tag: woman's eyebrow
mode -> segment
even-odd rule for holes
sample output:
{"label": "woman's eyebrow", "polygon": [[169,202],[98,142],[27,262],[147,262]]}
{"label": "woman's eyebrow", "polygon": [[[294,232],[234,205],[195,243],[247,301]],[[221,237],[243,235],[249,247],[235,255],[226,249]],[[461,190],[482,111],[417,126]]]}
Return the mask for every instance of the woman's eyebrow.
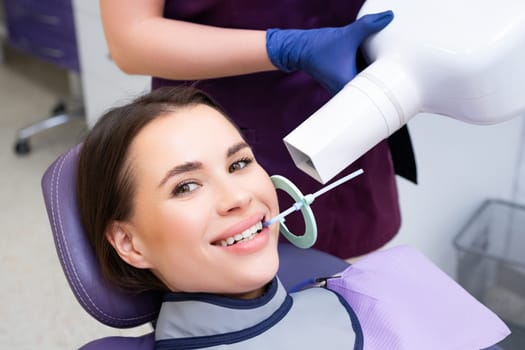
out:
{"label": "woman's eyebrow", "polygon": [[169,170],[161,181],[158,186],[159,188],[163,186],[168,180],[169,178],[183,173],[192,171],[197,170],[202,168],[202,163],[200,162],[186,162],[186,163],[179,165],[176,166]]}
{"label": "woman's eyebrow", "polygon": [[230,157],[241,150],[248,147],[248,148],[250,147],[246,142],[242,141],[228,148],[226,156],[227,158]]}
{"label": "woman's eyebrow", "polygon": [[[201,162],[187,162],[176,166],[170,169],[166,174],[161,181],[158,186],[159,188],[163,186],[169,179],[169,178],[183,173],[201,169],[203,166]],[[227,158],[232,156],[241,150],[245,148],[250,147],[246,142],[242,141],[236,144],[235,144],[227,149],[226,156]]]}

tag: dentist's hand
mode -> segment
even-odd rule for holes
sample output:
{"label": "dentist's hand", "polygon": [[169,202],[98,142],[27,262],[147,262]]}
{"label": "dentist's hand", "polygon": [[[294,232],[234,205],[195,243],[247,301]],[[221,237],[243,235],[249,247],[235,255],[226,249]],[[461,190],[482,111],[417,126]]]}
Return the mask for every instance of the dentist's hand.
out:
{"label": "dentist's hand", "polygon": [[287,30],[275,29],[268,29],[266,35],[266,48],[272,64],[282,71],[289,72],[300,70],[305,71],[326,88],[334,94],[344,87],[357,73],[356,62],[356,53],[359,46],[368,36],[381,30],[394,18],[391,10],[379,13],[366,15],[344,27],[301,30],[291,29]]}

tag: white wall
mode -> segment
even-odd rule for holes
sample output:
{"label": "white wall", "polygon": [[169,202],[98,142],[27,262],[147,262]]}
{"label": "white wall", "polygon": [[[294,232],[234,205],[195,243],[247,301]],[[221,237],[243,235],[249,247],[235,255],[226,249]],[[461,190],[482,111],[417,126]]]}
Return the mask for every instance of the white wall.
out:
{"label": "white wall", "polygon": [[[416,186],[399,177],[398,182],[403,223],[400,232],[388,246],[407,244],[415,246],[451,276],[455,276],[456,256],[452,240],[476,209],[487,198],[512,199],[525,200],[525,179],[522,179],[517,193],[514,186],[519,164],[525,167],[525,161],[519,162],[519,158],[523,156],[522,148],[525,144],[522,134],[525,127],[525,118],[520,117],[501,124],[486,126],[469,125],[449,118],[428,114],[420,114],[408,123],[415,149],[420,183]],[[521,174],[525,174],[525,170],[521,170]]]}

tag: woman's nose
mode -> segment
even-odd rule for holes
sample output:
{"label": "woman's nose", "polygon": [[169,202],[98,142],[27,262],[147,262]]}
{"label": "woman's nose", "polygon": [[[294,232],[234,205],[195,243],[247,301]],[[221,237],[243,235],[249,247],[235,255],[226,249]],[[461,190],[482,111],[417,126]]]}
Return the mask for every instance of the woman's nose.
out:
{"label": "woman's nose", "polygon": [[225,215],[230,213],[234,211],[242,210],[250,204],[252,200],[252,196],[251,192],[247,190],[242,186],[232,181],[224,181],[218,186],[217,193],[217,204],[218,210],[221,215]]}

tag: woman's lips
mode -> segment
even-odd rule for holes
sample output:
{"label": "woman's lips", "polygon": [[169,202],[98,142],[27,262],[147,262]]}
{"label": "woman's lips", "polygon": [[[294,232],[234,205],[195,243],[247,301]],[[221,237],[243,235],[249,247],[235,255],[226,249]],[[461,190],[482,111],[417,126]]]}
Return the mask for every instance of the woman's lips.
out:
{"label": "woman's lips", "polygon": [[228,246],[249,240],[253,239],[256,235],[262,231],[263,227],[262,222],[260,221],[242,232],[213,243],[215,245],[219,245],[224,247]]}
{"label": "woman's lips", "polygon": [[217,237],[212,243],[212,244],[216,245],[222,241],[231,238],[235,238],[235,236],[241,234],[241,235],[245,232],[249,230],[253,230],[255,226],[263,223],[265,217],[263,213],[255,213],[233,225],[229,227],[225,230],[219,235]]}

